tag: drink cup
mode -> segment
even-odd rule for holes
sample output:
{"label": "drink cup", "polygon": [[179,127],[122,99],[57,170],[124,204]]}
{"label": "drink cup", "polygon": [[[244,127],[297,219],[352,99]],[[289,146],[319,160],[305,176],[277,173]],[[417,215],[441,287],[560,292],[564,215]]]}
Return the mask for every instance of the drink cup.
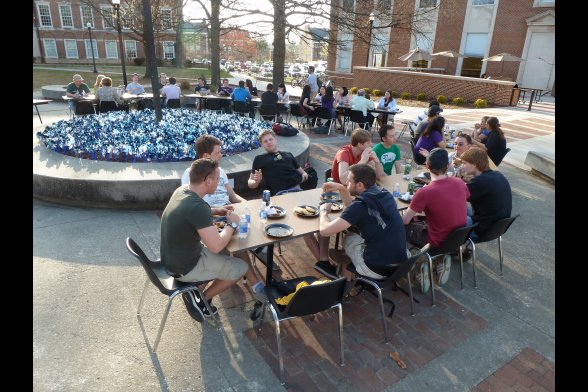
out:
{"label": "drink cup", "polygon": [[411,164],[407,163],[404,166],[404,174],[405,176],[410,175],[412,168]]}

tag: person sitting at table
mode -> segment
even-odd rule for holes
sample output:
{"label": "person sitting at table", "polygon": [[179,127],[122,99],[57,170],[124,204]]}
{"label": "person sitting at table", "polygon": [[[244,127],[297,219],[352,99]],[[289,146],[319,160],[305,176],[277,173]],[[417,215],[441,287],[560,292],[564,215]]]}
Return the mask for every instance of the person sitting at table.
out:
{"label": "person sitting at table", "polygon": [[252,104],[251,106],[251,101],[252,97],[249,91],[245,86],[245,82],[241,80],[238,82],[238,86],[232,91],[231,96],[233,102],[240,102],[245,103],[249,111],[249,117],[254,119],[254,112]]}
{"label": "person sitting at table", "polygon": [[245,82],[245,87],[250,93],[252,97],[257,97],[258,95],[258,90],[253,84],[251,79],[246,79]]}
{"label": "person sitting at table", "polygon": [[[267,107],[271,107],[275,108],[276,113],[278,109],[277,103],[279,99],[278,95],[273,91],[274,88],[272,83],[268,83],[266,87],[266,91],[263,92],[261,96],[261,106]],[[262,116],[263,120],[270,121],[274,121],[274,115],[268,116]]]}
{"label": "person sitting at table", "polygon": [[[74,80],[66,86],[66,96],[73,98],[79,98],[85,95],[90,94],[90,89],[86,83],[83,83],[83,78],[78,74],[74,74],[72,79]],[[70,110],[75,114],[76,106],[76,100],[68,100],[68,105]]]}
{"label": "person sitting at table", "polygon": [[427,153],[437,147],[442,148],[446,148],[446,143],[443,135],[443,131],[445,124],[445,117],[437,116],[429,123],[419,138],[414,148],[415,160],[418,164],[424,164],[426,159]]}
{"label": "person sitting at table", "polygon": [[[233,91],[233,88],[229,86],[229,82],[226,78],[222,80],[222,85],[218,86],[217,92],[218,96],[225,97],[230,97]],[[224,113],[230,114],[231,112],[231,105],[230,101],[226,100],[220,100],[219,105],[222,109],[223,109]]]}
{"label": "person sitting at table", "polygon": [[259,134],[258,138],[266,153],[255,156],[247,186],[252,189],[256,189],[264,178],[265,180],[265,186],[273,196],[280,191],[290,189],[300,189],[300,183],[308,180],[308,174],[302,169],[293,155],[289,152],[279,151],[278,144],[275,133],[270,129],[263,129]]}
{"label": "person sitting at table", "polygon": [[377,174],[377,178],[385,177],[385,173],[382,164],[375,153],[372,148],[372,137],[371,133],[361,128],[356,128],[351,135],[351,144],[342,146],[336,154],[333,160],[331,171],[331,176],[334,182],[341,183],[347,185],[350,166],[359,163],[365,163],[374,168]]}
{"label": "person sitting at table", "polygon": [[[428,112],[428,108],[421,112],[413,122],[411,125],[411,129],[414,131],[419,124],[428,117]],[[429,103],[429,108],[435,105],[440,107],[440,103],[436,100],[431,100]]]}
{"label": "person sitting at table", "polygon": [[[439,247],[451,232],[460,227],[466,226],[467,220],[466,211],[467,203],[470,193],[464,182],[460,179],[446,176],[448,165],[448,152],[443,148],[435,148],[429,154],[426,161],[426,168],[430,171],[431,182],[417,191],[413,196],[409,206],[402,216],[402,220],[406,226],[406,241],[415,246],[421,248],[428,243],[433,248]],[[449,278],[452,256],[447,256],[435,266],[435,270],[440,286],[444,285]],[[421,262],[417,279],[424,295],[429,289],[428,275],[428,262]],[[414,234],[422,232],[413,229],[415,225],[421,226],[426,221],[426,240]],[[415,214],[424,212],[427,220],[417,218]],[[422,222],[412,223],[413,218]]]}
{"label": "person sitting at table", "polygon": [[419,141],[418,140],[423,132],[427,127],[431,121],[438,117],[443,110],[437,105],[431,105],[427,111],[427,118],[419,123],[416,127],[414,134],[414,138],[413,140],[415,144]]}
{"label": "person sitting at table", "polygon": [[[406,236],[402,219],[398,211],[395,200],[391,193],[386,190],[380,189],[376,184],[376,173],[373,167],[362,163],[350,166],[349,171],[349,180],[346,186],[340,183],[328,182],[323,184],[323,192],[338,192],[341,196],[345,208],[338,217],[331,219],[329,215],[331,204],[327,203],[320,206],[320,236],[327,239],[331,236],[343,231],[343,248],[345,253],[350,259],[359,274],[375,279],[383,279],[390,275],[403,263],[407,261]],[[320,261],[314,265],[318,271],[331,278],[337,279],[336,267],[328,261]],[[354,275],[346,268],[348,264],[342,264],[341,273],[350,281]],[[356,229],[352,231],[347,231],[352,225]]]}
{"label": "person sitting at table", "polygon": [[96,94],[97,94],[98,89],[102,86],[101,82],[105,75],[99,74],[96,79],[93,89],[93,93]]}
{"label": "person sitting at table", "polygon": [[101,103],[105,101],[111,101],[115,102],[117,106],[121,105],[123,103],[121,98],[119,89],[112,87],[112,79],[109,77],[104,77],[101,82],[102,86],[98,90],[96,95],[96,99]]}
{"label": "person sitting at table", "polygon": [[158,89],[160,93],[161,94],[163,87],[169,84],[169,81],[166,75],[166,73],[160,73],[159,78]]}
{"label": "person sitting at table", "polygon": [[[395,112],[398,110],[396,106],[396,99],[392,97],[392,93],[391,90],[386,90],[385,95],[378,101],[377,109],[382,109],[387,110],[391,112]],[[388,122],[388,114],[380,113],[377,117],[377,121],[380,127]]]}
{"label": "person sitting at table", "polygon": [[395,172],[400,174],[402,170],[400,160],[401,155],[399,146],[395,144],[397,140],[395,130],[393,124],[383,124],[379,130],[379,134],[381,141],[373,147],[373,150],[383,167],[384,172],[388,175],[392,175],[392,167],[395,167]]}
{"label": "person sitting at table", "polygon": [[507,152],[506,141],[504,133],[501,128],[497,117],[490,117],[487,121],[487,125],[490,132],[487,138],[486,143],[482,143],[474,139],[473,140],[474,145],[485,150],[492,161],[497,166],[500,164]]}
{"label": "person sitting at table", "polygon": [[181,91],[180,86],[179,88],[176,84],[176,78],[174,77],[170,77],[169,80],[169,84],[163,87],[163,88],[161,93],[164,98],[165,96],[165,104],[167,105],[168,101],[171,99],[180,99]]}
{"label": "person sitting at table", "polygon": [[[351,107],[352,97],[349,92],[347,87],[343,86],[340,92],[338,90],[335,96],[335,102],[334,107],[343,106],[350,108]],[[339,124],[338,130],[343,130],[344,124],[345,108],[337,108],[337,121]]]}
{"label": "person sitting at table", "polygon": [[334,103],[333,88],[332,86],[326,86],[328,87],[321,86],[321,91],[325,90],[324,93],[321,97],[321,107],[326,109],[329,111],[331,119],[328,119],[324,125],[327,128],[329,128],[332,120],[330,120],[335,117]]}
{"label": "person sitting at table", "polygon": [[287,92],[286,87],[284,83],[280,83],[278,86],[278,93],[277,91],[278,98],[278,102],[282,104],[287,108],[289,108],[290,98],[290,94]]}
{"label": "person sitting at table", "polygon": [[132,94],[138,95],[141,94],[145,94],[145,90],[143,86],[139,83],[139,75],[135,72],[132,76],[132,82],[127,85],[126,90],[127,93]]}
{"label": "person sitting at table", "polygon": [[374,117],[371,113],[368,113],[368,110],[372,110],[375,109],[375,105],[373,101],[365,98],[365,89],[359,89],[356,96],[352,97],[352,110],[357,110],[362,111],[364,118],[368,125],[368,129],[371,129],[371,124],[373,123]]}
{"label": "person sitting at table", "polygon": [[471,176],[464,176],[463,167],[462,167],[460,158],[463,153],[471,148],[473,144],[472,139],[469,135],[465,134],[461,134],[455,138],[455,151],[448,154],[449,166],[448,171],[454,173],[454,176],[461,178],[466,182],[470,182]]}
{"label": "person sitting at table", "polygon": [[303,88],[299,102],[303,114],[307,116],[307,123],[302,125],[303,127],[308,125],[310,128],[313,120],[312,120],[315,116],[314,112],[315,108],[311,104],[311,89],[310,85],[306,84]]}
{"label": "person sitting at table", "polygon": [[508,181],[502,173],[490,169],[488,162],[488,157],[486,151],[478,147],[473,147],[462,154],[461,159],[464,172],[473,178],[467,184],[470,195],[468,201],[471,203],[473,214],[467,216],[468,220],[467,224],[471,225],[477,222],[478,226],[474,230],[470,237],[474,242],[478,240],[479,236],[484,235],[491,226],[500,219],[510,218],[512,210],[512,193],[510,185]]}
{"label": "person sitting at table", "polygon": [[313,101],[313,102],[317,103],[321,103],[322,99],[326,92],[326,86],[321,86],[318,93],[315,97]]}
{"label": "person sitting at table", "polygon": [[[246,200],[236,193],[230,183],[227,174],[220,166],[220,161],[222,157],[221,148],[223,143],[217,138],[208,134],[203,134],[195,141],[195,149],[198,158],[209,158],[215,160],[218,164],[220,176],[216,191],[212,194],[206,194],[203,198],[211,207],[220,207],[229,204],[239,203]],[[182,185],[189,185],[189,176],[191,168],[189,166],[185,171],[181,178]]]}
{"label": "person sitting at table", "polygon": [[200,75],[197,80],[197,84],[195,87],[195,93],[205,94],[209,94],[210,92],[210,87],[206,84],[206,80],[204,76]]}
{"label": "person sitting at table", "polygon": [[480,123],[476,123],[474,126],[474,133],[472,133],[472,137],[476,140],[480,142],[485,143],[486,140],[490,132],[487,128],[487,121],[489,118],[489,116],[483,116],[480,121]]}
{"label": "person sitting at table", "polygon": [[[160,243],[161,261],[170,275],[182,282],[194,282],[215,279],[203,293],[204,298],[200,298],[194,292],[184,293],[183,298],[191,314],[197,321],[202,322],[204,316],[211,317],[203,301],[205,300],[211,304],[213,297],[238,283],[241,277],[245,276],[255,298],[264,301],[263,284],[257,277],[251,265],[247,251],[235,253],[235,257],[229,256],[225,248],[232,238],[240,219],[231,206],[212,208],[204,201],[203,197],[216,191],[220,177],[220,171],[215,160],[207,158],[199,158],[192,163],[189,176],[190,180],[189,185],[182,185],[175,190],[163,212],[161,220],[161,239]],[[226,216],[228,222],[220,233],[213,223],[213,215]],[[217,312],[216,307],[211,306],[213,314]]]}

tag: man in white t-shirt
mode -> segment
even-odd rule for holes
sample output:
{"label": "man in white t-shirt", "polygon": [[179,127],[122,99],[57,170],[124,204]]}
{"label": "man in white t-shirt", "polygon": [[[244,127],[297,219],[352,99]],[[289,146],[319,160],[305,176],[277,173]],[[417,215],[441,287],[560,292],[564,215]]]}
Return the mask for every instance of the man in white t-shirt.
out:
{"label": "man in white t-shirt", "polygon": [[[220,177],[217,188],[214,194],[206,194],[203,199],[212,207],[220,207],[229,204],[239,203],[246,200],[235,193],[229,181],[225,171],[219,166],[220,173]],[[197,158],[209,158],[214,160],[219,164],[222,156],[221,151],[222,142],[216,137],[207,134],[201,136],[196,140],[195,147],[197,155]],[[190,174],[190,167],[188,167],[181,178],[182,185],[190,183],[189,172]]]}
{"label": "man in white t-shirt", "polygon": [[170,77],[169,80],[169,84],[163,87],[161,91],[162,96],[166,97],[165,104],[167,105],[168,101],[171,99],[180,99],[181,91],[180,86],[179,88],[176,84],[176,80],[174,77]]}

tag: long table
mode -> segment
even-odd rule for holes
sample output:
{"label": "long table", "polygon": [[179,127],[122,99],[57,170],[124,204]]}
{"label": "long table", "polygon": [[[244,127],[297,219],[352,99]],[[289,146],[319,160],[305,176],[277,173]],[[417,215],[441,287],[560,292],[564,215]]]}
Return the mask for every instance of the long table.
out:
{"label": "long table", "polygon": [[52,102],[52,100],[33,99],[33,105],[35,108],[38,115],[39,119],[42,125],[42,119],[40,115],[40,113],[38,109],[38,105],[45,104],[49,104],[47,103]]}

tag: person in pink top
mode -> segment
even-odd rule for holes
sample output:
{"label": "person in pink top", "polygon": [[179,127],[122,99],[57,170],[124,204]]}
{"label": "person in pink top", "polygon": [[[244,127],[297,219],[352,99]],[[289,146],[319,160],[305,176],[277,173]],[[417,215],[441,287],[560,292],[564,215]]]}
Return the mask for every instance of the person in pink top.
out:
{"label": "person in pink top", "polygon": [[343,146],[336,154],[332,164],[332,171],[331,176],[335,182],[347,185],[349,172],[349,166],[358,163],[365,163],[371,166],[376,170],[376,174],[378,179],[386,175],[382,165],[372,148],[372,136],[369,132],[361,128],[356,128],[351,135],[351,144]]}
{"label": "person in pink top", "polygon": [[[431,182],[415,193],[408,208],[404,213],[402,217],[407,230],[407,242],[419,247],[426,245],[423,240],[414,236],[415,231],[411,229],[411,225],[419,224],[411,222],[417,213],[424,213],[426,217],[427,233],[427,241],[433,249],[437,247],[457,228],[466,226],[467,220],[467,200],[470,196],[470,192],[464,182],[458,178],[445,176],[448,168],[448,152],[441,148],[434,148],[427,157],[426,166],[431,175]],[[435,270],[438,277],[440,287],[448,281],[452,257],[448,255],[442,261],[437,263]],[[421,290],[425,293],[429,290],[428,273],[428,264],[425,262],[420,264],[420,275],[417,279],[421,285]]]}

